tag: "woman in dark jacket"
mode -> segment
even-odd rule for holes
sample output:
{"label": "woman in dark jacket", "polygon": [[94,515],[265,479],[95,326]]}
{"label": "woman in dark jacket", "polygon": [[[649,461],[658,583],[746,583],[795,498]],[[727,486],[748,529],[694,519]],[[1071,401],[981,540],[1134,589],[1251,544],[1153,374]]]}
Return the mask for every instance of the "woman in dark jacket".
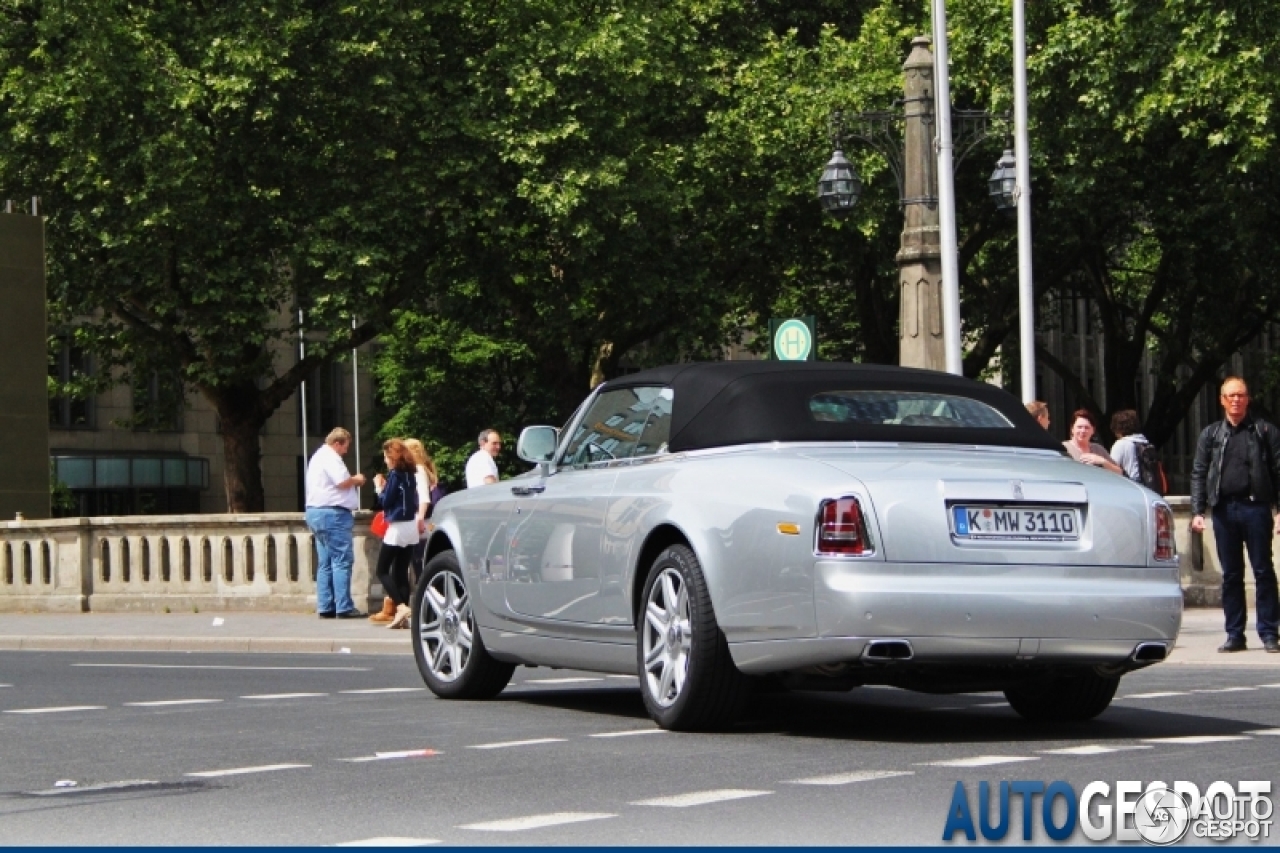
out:
{"label": "woman in dark jacket", "polygon": [[411,591],[408,578],[408,569],[414,548],[425,528],[425,523],[418,518],[419,500],[417,492],[414,461],[402,440],[393,438],[383,443],[384,457],[388,470],[388,476],[374,478],[377,489],[377,504],[382,510],[388,526],[383,538],[377,564],[376,573],[386,595],[396,604],[395,618],[388,624],[388,628],[407,628],[411,613],[409,602]]}

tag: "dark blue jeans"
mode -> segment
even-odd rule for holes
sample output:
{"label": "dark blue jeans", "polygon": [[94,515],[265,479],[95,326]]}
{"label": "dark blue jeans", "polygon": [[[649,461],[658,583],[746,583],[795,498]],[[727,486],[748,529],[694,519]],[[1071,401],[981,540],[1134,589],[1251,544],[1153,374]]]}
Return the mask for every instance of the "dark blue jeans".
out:
{"label": "dark blue jeans", "polygon": [[1277,581],[1272,559],[1273,520],[1268,505],[1224,500],[1214,507],[1212,517],[1218,557],[1223,576],[1222,592],[1226,634],[1233,639],[1244,639],[1247,622],[1247,608],[1244,584],[1244,550],[1247,550],[1256,585],[1257,631],[1262,640],[1277,638],[1277,623],[1280,618],[1280,602],[1277,597]]}

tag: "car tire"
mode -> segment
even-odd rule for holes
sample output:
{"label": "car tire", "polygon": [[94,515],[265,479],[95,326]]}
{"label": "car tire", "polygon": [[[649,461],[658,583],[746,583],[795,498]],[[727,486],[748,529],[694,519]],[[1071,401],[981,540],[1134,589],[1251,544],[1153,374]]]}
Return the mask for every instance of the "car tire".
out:
{"label": "car tire", "polygon": [[489,699],[500,693],[511,679],[515,666],[495,659],[488,654],[476,626],[471,598],[454,551],[443,551],[428,561],[413,594],[411,626],[414,638],[414,654],[420,672],[428,688],[440,698],[471,700]]}
{"label": "car tire", "polygon": [[664,729],[681,731],[712,730],[727,726],[738,714],[750,686],[747,678],[734,666],[725,637],[717,622],[700,564],[691,548],[678,545],[666,548],[652,564],[643,589],[638,617],[637,662],[642,697],[650,716]]}
{"label": "car tire", "polygon": [[1036,722],[1080,722],[1094,719],[1109,706],[1119,685],[1119,677],[1102,676],[1092,671],[1084,671],[1008,688],[1003,693],[1015,711],[1025,719]]}

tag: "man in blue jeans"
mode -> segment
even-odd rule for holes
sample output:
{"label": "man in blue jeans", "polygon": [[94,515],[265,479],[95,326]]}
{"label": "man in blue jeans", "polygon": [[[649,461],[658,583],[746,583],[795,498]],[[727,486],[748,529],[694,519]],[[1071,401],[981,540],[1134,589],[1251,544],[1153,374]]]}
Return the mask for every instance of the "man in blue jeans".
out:
{"label": "man in blue jeans", "polygon": [[1229,377],[1222,383],[1220,401],[1225,411],[1224,421],[1207,426],[1199,437],[1191,476],[1192,532],[1204,531],[1206,503],[1212,509],[1214,537],[1223,578],[1222,593],[1227,640],[1217,651],[1227,653],[1244,651],[1247,647],[1245,635],[1247,612],[1244,584],[1244,552],[1246,548],[1256,583],[1257,631],[1266,652],[1280,653],[1277,631],[1280,620],[1280,603],[1272,557],[1272,538],[1280,533],[1280,516],[1273,511],[1280,506],[1280,434],[1275,425],[1250,415],[1248,387],[1239,377]]}
{"label": "man in blue jeans", "polygon": [[342,458],[350,448],[351,434],[340,426],[329,433],[323,446],[314,453],[308,465],[306,477],[306,522],[314,537],[319,561],[316,582],[317,611],[320,618],[363,618],[365,614],[356,609],[350,593],[351,572],[354,559],[353,546],[353,512],[358,506],[358,491],[366,479],[361,473],[350,474]]}

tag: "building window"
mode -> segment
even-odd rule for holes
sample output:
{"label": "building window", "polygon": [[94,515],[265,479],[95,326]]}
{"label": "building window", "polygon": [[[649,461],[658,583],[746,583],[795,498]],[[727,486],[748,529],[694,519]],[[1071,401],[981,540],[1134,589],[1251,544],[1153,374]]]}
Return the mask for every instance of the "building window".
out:
{"label": "building window", "polygon": [[[318,436],[322,438],[336,426],[353,426],[343,422],[345,411],[344,401],[346,372],[350,368],[342,363],[333,363],[319,367],[308,379],[305,385],[307,418],[306,429],[308,436]],[[298,436],[303,434],[300,404],[298,408],[297,430]],[[297,393],[301,401],[301,387]]]}
{"label": "building window", "polygon": [[200,493],[209,489],[209,464],[207,459],[176,454],[108,455],[55,450],[52,455],[55,477],[70,493],[71,499],[66,507],[57,508],[54,514],[62,516],[184,514],[200,512]]}
{"label": "building window", "polygon": [[51,427],[65,429],[92,429],[94,409],[92,395],[86,386],[92,375],[90,355],[86,349],[75,344],[71,335],[64,335],[59,338],[61,344],[53,355],[49,368],[50,388],[49,406]]}
{"label": "building window", "polygon": [[182,430],[182,416],[185,406],[185,391],[181,377],[174,371],[156,371],[135,379],[132,386],[133,418],[132,425],[135,430],[157,432],[178,432]]}

